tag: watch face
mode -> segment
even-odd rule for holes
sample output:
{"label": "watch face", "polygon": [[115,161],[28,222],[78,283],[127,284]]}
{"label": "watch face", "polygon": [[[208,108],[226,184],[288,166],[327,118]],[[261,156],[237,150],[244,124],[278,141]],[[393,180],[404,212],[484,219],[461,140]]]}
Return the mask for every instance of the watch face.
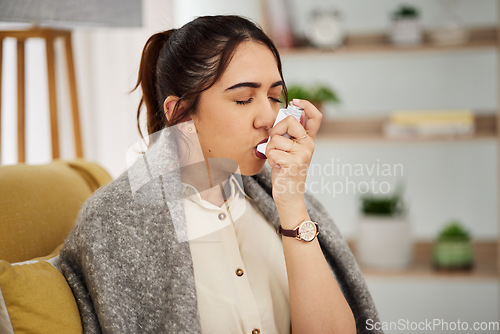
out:
{"label": "watch face", "polygon": [[315,237],[317,233],[316,225],[313,222],[309,221],[305,221],[300,225],[299,230],[299,235],[302,240],[308,241],[312,241]]}

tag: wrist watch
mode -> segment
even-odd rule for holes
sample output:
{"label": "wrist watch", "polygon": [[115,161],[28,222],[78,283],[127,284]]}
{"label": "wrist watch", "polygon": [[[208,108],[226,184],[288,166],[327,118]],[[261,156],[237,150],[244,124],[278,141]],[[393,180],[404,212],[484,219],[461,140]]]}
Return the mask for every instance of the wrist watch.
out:
{"label": "wrist watch", "polygon": [[319,233],[319,227],[317,223],[308,220],[304,220],[298,225],[294,229],[288,230],[290,229],[283,229],[281,225],[277,228],[277,233],[289,237],[293,237],[299,240],[310,242],[314,240]]}

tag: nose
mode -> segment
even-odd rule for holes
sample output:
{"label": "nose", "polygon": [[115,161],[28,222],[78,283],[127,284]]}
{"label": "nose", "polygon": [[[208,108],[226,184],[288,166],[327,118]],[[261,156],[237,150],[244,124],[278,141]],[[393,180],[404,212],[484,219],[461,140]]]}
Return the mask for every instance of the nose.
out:
{"label": "nose", "polygon": [[271,102],[269,102],[267,98],[266,101],[258,104],[256,104],[257,110],[256,115],[254,119],[254,127],[257,129],[262,128],[269,129],[273,126],[276,116],[276,111]]}

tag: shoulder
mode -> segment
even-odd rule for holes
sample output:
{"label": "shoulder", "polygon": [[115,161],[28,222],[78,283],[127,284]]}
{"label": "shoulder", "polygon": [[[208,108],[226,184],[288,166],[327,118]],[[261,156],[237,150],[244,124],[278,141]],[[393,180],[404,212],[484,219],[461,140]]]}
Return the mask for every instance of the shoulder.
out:
{"label": "shoulder", "polygon": [[129,206],[132,201],[132,197],[126,174],[126,172],[108,184],[95,191],[85,202],[79,212],[74,226],[66,241],[66,243],[80,239],[85,240],[89,240],[98,234],[102,234],[102,230],[116,222]]}
{"label": "shoulder", "polygon": [[127,170],[110,183],[96,191],[84,204],[79,214],[79,220],[93,216],[97,216],[114,217],[119,218],[123,216],[131,217],[129,216],[136,211],[142,212],[166,206],[164,192],[171,192],[174,187],[173,181],[167,182],[165,177],[143,177],[141,174],[140,178],[129,170]]}
{"label": "shoulder", "polygon": [[108,184],[95,191],[87,200],[83,205],[81,213],[91,210],[103,210],[115,208],[119,208],[132,200],[132,194],[127,174],[126,172],[125,172]]}
{"label": "shoulder", "polygon": [[130,188],[128,177],[126,172],[125,172],[108,184],[95,191],[86,201],[83,205],[79,213],[75,226],[75,228],[80,228],[84,225],[94,225],[95,229],[95,225],[103,223],[109,224],[118,219],[133,207],[134,201],[132,192]]}
{"label": "shoulder", "polygon": [[68,239],[92,240],[96,238],[105,238],[123,232],[122,227],[127,226],[136,229],[150,220],[157,216],[159,211],[165,213],[169,211],[164,202],[159,202],[158,198],[162,198],[162,192],[158,191],[157,180],[153,179],[146,182],[140,188],[132,189],[129,173],[126,171],[110,183],[97,190],[83,205],[79,213],[74,227]]}

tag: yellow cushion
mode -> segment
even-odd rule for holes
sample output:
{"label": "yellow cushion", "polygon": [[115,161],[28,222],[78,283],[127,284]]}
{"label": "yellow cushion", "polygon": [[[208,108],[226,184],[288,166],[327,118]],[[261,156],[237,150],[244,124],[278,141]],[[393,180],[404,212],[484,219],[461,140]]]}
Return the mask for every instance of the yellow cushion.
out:
{"label": "yellow cushion", "polygon": [[64,277],[55,267],[45,260],[38,259],[13,264],[0,260],[0,332],[11,333],[12,329],[16,334],[21,333],[82,333],[82,326],[77,305],[71,290]]}
{"label": "yellow cushion", "polygon": [[71,230],[82,205],[94,190],[111,180],[109,174],[101,167],[95,163],[82,160],[75,160],[70,162],[58,161],[43,165],[28,165],[24,164],[0,166],[0,259],[10,262],[18,262],[48,254],[58,245],[62,243]]}

